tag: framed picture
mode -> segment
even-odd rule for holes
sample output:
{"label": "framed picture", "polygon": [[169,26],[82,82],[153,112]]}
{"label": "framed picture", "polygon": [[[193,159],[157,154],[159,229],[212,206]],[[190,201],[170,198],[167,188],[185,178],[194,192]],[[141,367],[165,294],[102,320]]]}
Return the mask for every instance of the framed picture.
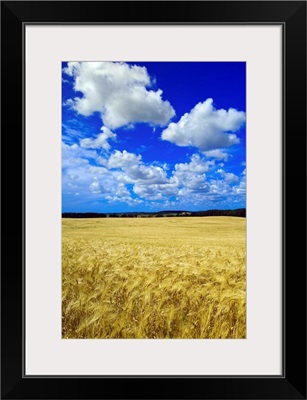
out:
{"label": "framed picture", "polygon": [[235,399],[306,399],[306,256],[305,252],[306,190],[306,3],[302,1],[129,2],[23,2],[3,1],[1,5],[2,47],[2,233],[2,344],[1,394],[3,399],[107,399],[174,398]]}

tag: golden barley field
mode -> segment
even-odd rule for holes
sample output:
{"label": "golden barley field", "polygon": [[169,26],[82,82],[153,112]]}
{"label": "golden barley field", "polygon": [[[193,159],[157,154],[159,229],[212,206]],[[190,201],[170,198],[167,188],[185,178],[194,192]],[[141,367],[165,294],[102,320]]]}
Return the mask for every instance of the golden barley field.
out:
{"label": "golden barley field", "polygon": [[119,218],[83,219],[62,219],[62,338],[134,338],[138,339],[165,338],[233,338],[246,338],[246,218],[220,217]]}

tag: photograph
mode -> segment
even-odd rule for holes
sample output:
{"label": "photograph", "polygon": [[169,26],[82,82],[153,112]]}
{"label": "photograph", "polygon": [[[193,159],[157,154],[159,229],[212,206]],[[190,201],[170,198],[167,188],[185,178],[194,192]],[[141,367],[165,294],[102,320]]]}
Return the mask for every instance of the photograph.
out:
{"label": "photograph", "polygon": [[210,62],[68,61],[62,64],[62,339],[246,339],[246,170],[246,62]]}
{"label": "photograph", "polygon": [[132,400],[145,399],[306,400],[306,235],[297,234],[299,220],[306,229],[306,1],[299,1],[122,1],[5,1],[1,1],[1,166],[2,211],[1,302],[1,399],[95,399]]}

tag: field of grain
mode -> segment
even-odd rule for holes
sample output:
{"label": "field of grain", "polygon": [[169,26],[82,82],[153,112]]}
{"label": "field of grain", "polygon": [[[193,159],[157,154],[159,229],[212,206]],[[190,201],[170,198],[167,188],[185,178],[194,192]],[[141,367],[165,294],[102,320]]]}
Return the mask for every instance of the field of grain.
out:
{"label": "field of grain", "polygon": [[227,217],[171,217],[167,218],[112,218],[90,219],[62,219],[62,338],[246,338],[246,218]]}

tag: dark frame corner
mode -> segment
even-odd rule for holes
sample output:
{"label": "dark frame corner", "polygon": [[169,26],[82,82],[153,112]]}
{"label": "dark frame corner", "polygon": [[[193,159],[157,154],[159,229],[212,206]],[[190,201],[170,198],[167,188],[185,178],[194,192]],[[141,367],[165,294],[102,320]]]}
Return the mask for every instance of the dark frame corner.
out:
{"label": "dark frame corner", "polygon": [[[2,219],[2,233],[1,326],[1,398],[6,399],[84,399],[108,398],[117,399],[210,399],[306,399],[306,195],[306,1],[196,1],[137,2],[137,7],[129,1],[46,1],[1,1],[1,73],[2,95],[1,115]],[[114,383],[114,378],[80,379],[72,377],[47,377],[35,378],[23,377],[23,288],[23,247],[24,167],[22,154],[24,145],[23,126],[23,28],[25,24],[36,23],[87,23],[115,24],[133,23],[146,24],[193,24],[197,23],[212,24],[274,24],[279,23],[284,25],[284,161],[283,169],[284,185],[284,277],[285,294],[284,299],[284,375],[260,377],[253,376],[223,377],[212,378],[199,376],[191,378],[173,377],[117,377]],[[15,158],[9,158],[13,138]],[[297,232],[298,220],[303,226],[303,235]],[[101,14],[103,20],[97,20]]]}

